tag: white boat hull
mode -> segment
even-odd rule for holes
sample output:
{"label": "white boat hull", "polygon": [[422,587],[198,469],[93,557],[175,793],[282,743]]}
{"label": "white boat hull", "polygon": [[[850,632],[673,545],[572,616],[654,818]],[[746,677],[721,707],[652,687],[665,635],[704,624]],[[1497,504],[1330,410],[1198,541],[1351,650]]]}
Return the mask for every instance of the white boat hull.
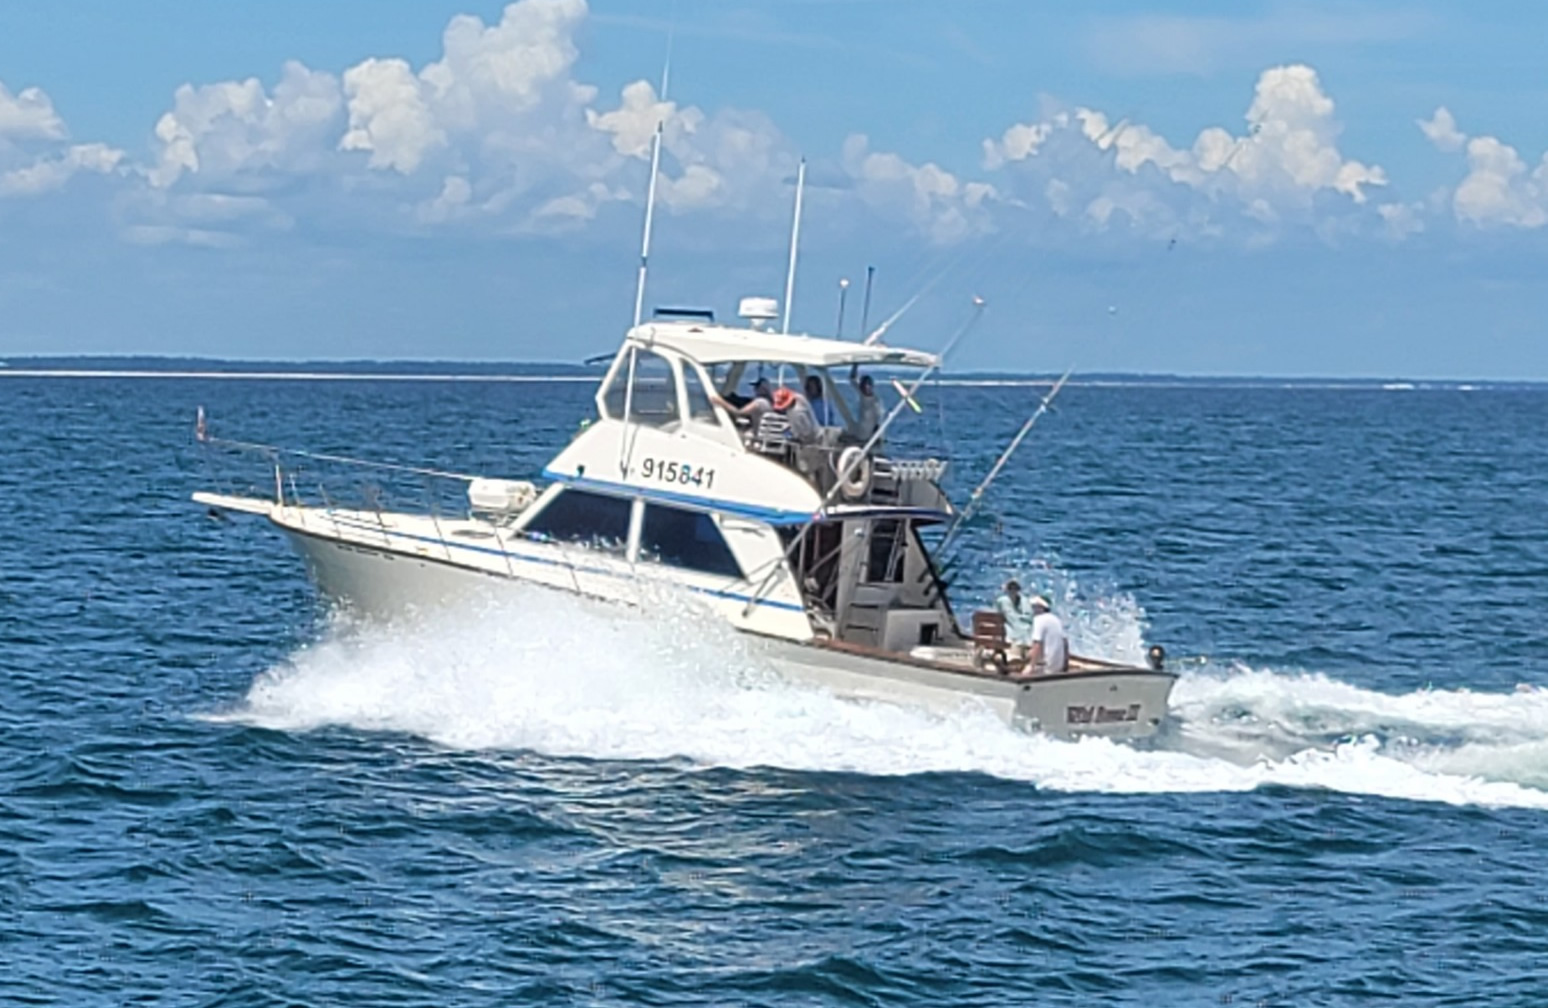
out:
{"label": "white boat hull", "polygon": [[[945,669],[918,662],[809,643],[752,635],[776,668],[796,681],[822,686],[842,696],[902,703],[955,712],[968,703],[985,706],[1014,726],[1062,737],[1093,735],[1116,739],[1144,738],[1155,733],[1165,716],[1174,675],[1124,667],[1102,668],[1061,675],[1021,679]],[[492,587],[519,581],[571,592],[564,588],[431,557],[375,548],[281,525],[306,563],[313,580],[326,598],[362,615],[384,617],[441,608],[486,595]],[[617,592],[602,595],[626,603]]]}

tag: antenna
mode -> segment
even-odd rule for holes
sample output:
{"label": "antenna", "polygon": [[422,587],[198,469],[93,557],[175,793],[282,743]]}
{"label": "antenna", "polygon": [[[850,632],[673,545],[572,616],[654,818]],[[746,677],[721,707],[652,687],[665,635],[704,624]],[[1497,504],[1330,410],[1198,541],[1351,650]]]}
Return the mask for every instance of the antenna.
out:
{"label": "antenna", "polygon": [[797,259],[806,166],[806,161],[804,157],[799,162],[796,184],[796,190],[789,260],[783,310],[782,333],[788,333],[793,297]]}
{"label": "antenna", "polygon": [[840,278],[839,283],[839,292],[838,311],[835,336],[840,340],[843,336],[843,327],[847,294],[851,282],[846,278]]}
{"label": "antenna", "polygon": [[[642,320],[644,296],[648,269],[648,262],[653,226],[653,220],[664,128],[664,119],[658,119],[652,142],[651,164],[643,229],[642,244],[632,325],[638,326]],[[661,87],[658,100],[665,103],[668,89],[675,25],[675,18],[668,35],[666,56],[664,62]]]}
{"label": "antenna", "polygon": [[860,326],[860,332],[863,338],[867,331],[873,284],[876,268],[873,264],[866,267],[866,278],[862,306],[862,314]]}

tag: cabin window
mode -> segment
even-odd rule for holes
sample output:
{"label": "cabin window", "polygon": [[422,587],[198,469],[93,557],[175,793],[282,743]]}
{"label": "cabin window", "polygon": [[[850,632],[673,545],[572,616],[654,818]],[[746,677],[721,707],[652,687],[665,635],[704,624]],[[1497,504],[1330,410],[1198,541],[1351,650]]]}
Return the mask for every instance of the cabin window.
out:
{"label": "cabin window", "polygon": [[682,369],[683,383],[689,418],[694,421],[718,423],[718,417],[696,368],[684,362]]}
{"label": "cabin window", "polygon": [[654,353],[639,351],[636,359],[629,419],[642,425],[661,426],[678,420],[679,413],[675,378],[671,364],[664,358]]}
{"label": "cabin window", "polygon": [[712,516],[707,513],[646,503],[640,538],[640,559],[710,574],[741,579],[742,571]]}
{"label": "cabin window", "polygon": [[[679,420],[675,373],[669,361],[651,351],[635,350],[632,390],[627,402],[629,421],[651,426],[660,426]],[[612,419],[625,419],[626,396],[631,384],[628,358],[618,366],[603,396],[606,413]]]}
{"label": "cabin window", "polygon": [[524,531],[528,536],[544,540],[577,544],[604,552],[622,554],[626,547],[630,520],[631,504],[630,500],[570,489],[559,493],[525,526]]}

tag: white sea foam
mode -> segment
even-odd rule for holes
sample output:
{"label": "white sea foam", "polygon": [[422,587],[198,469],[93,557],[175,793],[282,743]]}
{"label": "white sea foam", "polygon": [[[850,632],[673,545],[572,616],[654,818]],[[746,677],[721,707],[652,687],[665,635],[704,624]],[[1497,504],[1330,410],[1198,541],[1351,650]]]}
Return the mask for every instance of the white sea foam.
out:
{"label": "white sea foam", "polygon": [[[1239,791],[1275,785],[1461,804],[1548,808],[1548,717],[1548,690],[1493,694],[1425,689],[1392,697],[1315,675],[1288,675],[1244,669],[1209,669],[1184,675],[1174,694],[1177,736],[1161,748],[1144,750],[1094,739],[1066,742],[1014,732],[981,707],[936,713],[878,702],[856,702],[782,679],[750,642],[674,599],[659,599],[650,616],[528,588],[474,610],[396,626],[341,626],[259,678],[230,718],[288,731],[335,725],[410,733],[450,747],[477,750],[535,750],[549,755],[638,760],[682,759],[709,766],[784,768],[889,775],[942,771],[980,772],[1062,791],[1128,793]],[[1114,644],[1126,649],[1138,630],[1113,622]]]}

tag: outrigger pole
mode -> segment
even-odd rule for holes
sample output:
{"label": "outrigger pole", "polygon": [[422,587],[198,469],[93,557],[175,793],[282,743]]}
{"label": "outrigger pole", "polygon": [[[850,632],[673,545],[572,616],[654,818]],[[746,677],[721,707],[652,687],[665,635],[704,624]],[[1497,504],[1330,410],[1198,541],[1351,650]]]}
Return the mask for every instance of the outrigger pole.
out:
{"label": "outrigger pole", "polygon": [[[648,262],[653,226],[653,219],[664,127],[664,118],[657,121],[652,143],[651,164],[643,229],[642,244],[632,325],[637,326],[642,322],[644,296],[648,269]],[[666,58],[663,69],[659,101],[665,103],[667,96],[673,40],[673,35],[669,32]]]}
{"label": "outrigger pole", "polygon": [[971,493],[968,500],[950,525],[935,551],[938,556],[944,556],[947,547],[967,520],[976,510],[984,494],[1040,418],[1048,409],[1073,372],[1072,367],[1057,380],[1046,395],[1042,397],[1037,408],[1025,422],[996,461],[984,479]]}
{"label": "outrigger pole", "polygon": [[[632,325],[637,328],[641,323],[648,267],[648,260],[653,227],[653,219],[664,131],[664,117],[658,119],[653,138],[645,217],[643,227],[642,244]],[[627,382],[625,388],[624,417],[626,424],[631,414],[637,353],[631,348],[629,353]],[[669,32],[658,101],[665,102],[667,97],[675,27],[675,10],[673,28]],[[635,438],[631,437],[621,445],[620,473],[626,473]]]}
{"label": "outrigger pole", "polygon": [[795,200],[789,258],[783,308],[782,333],[788,334],[790,322],[796,271],[806,168],[806,161],[803,156],[799,163],[796,181]]}

